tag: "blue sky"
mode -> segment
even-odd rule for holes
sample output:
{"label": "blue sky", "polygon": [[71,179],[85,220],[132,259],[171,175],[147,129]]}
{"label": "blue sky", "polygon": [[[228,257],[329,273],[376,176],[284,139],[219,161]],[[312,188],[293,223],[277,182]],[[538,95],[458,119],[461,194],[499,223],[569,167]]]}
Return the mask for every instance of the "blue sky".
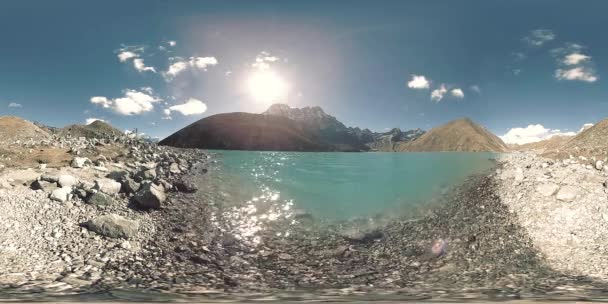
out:
{"label": "blue sky", "polygon": [[604,84],[607,73],[608,42],[602,29],[608,28],[607,1],[405,1],[148,1],[0,1],[0,114],[18,116],[56,126],[84,122],[89,118],[103,119],[122,129],[138,128],[149,135],[163,137],[205,116],[232,111],[261,112],[273,102],[283,102],[294,106],[319,105],[349,126],[365,127],[378,131],[393,127],[426,129],[466,115],[501,136],[513,128],[540,125],[514,132],[523,137],[541,138],[555,133],[579,130],[583,124],[604,119],[608,110],[608,87]]}

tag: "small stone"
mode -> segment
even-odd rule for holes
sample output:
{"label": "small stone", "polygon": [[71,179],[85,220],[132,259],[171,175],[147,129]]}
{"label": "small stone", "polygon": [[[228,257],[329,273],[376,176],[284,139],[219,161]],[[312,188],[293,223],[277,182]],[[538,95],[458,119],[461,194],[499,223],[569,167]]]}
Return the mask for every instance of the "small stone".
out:
{"label": "small stone", "polygon": [[82,168],[87,164],[91,163],[91,162],[88,158],[84,157],[76,157],[72,160],[71,165],[71,167],[76,168]]}
{"label": "small stone", "polygon": [[598,170],[602,170],[604,166],[604,162],[600,160],[598,160],[595,164],[595,168]]}
{"label": "small stone", "polygon": [[169,172],[173,174],[177,174],[181,173],[181,169],[180,171],[179,166],[177,163],[172,163],[169,168]]}
{"label": "small stone", "polygon": [[286,260],[292,260],[293,258],[292,256],[286,253],[281,253],[278,255],[279,259]]}

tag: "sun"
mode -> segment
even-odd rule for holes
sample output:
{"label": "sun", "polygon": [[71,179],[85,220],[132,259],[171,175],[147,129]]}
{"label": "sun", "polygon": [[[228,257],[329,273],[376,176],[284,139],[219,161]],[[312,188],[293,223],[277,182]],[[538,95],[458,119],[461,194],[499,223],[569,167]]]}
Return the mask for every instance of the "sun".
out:
{"label": "sun", "polygon": [[268,70],[256,71],[249,78],[247,83],[250,94],[257,102],[269,103],[283,100],[287,97],[288,85],[276,72]]}

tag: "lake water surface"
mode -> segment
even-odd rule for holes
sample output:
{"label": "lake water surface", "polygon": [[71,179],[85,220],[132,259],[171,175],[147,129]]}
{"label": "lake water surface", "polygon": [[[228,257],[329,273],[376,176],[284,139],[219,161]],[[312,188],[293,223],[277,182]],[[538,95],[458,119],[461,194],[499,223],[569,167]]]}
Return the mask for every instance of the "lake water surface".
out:
{"label": "lake water surface", "polygon": [[377,215],[382,213],[405,212],[429,203],[437,195],[460,183],[468,176],[491,168],[496,154],[490,153],[316,153],[282,152],[218,151],[222,172],[237,179],[241,198],[246,200],[254,206],[267,202],[282,203],[285,209],[292,209],[311,214],[316,218],[333,219],[344,219]]}

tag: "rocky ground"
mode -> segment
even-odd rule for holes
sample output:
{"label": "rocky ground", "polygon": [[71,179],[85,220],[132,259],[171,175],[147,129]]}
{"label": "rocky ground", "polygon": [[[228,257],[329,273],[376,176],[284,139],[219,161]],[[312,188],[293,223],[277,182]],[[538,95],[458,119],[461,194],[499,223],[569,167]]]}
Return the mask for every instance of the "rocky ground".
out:
{"label": "rocky ground", "polygon": [[497,175],[500,181],[499,193],[503,202],[516,216],[518,224],[522,226],[530,237],[534,245],[546,258],[549,265],[556,270],[575,275],[585,275],[600,279],[608,279],[608,244],[608,190],[607,177],[608,167],[604,165],[605,159],[595,159],[583,157],[571,157],[561,160],[548,159],[532,154],[512,154],[503,157],[504,165]]}
{"label": "rocky ground", "polygon": [[[45,296],[92,295],[93,299],[248,299],[333,299],[346,296],[373,299],[477,298],[490,299],[545,298],[563,299],[600,297],[607,291],[604,250],[606,201],[604,163],[589,159],[550,160],[527,154],[511,154],[501,158],[496,171],[471,178],[456,191],[446,194],[437,205],[417,218],[383,220],[379,218],[333,223],[320,222],[305,213],[290,212],[264,222],[248,222],[257,213],[247,206],[239,206],[229,189],[238,186],[221,179],[220,168],[212,154],[198,150],[171,149],[124,137],[97,139],[53,138],[42,142],[12,143],[0,160],[4,165],[0,172],[0,297],[38,299]],[[36,152],[53,151],[53,162],[43,163]]]}

